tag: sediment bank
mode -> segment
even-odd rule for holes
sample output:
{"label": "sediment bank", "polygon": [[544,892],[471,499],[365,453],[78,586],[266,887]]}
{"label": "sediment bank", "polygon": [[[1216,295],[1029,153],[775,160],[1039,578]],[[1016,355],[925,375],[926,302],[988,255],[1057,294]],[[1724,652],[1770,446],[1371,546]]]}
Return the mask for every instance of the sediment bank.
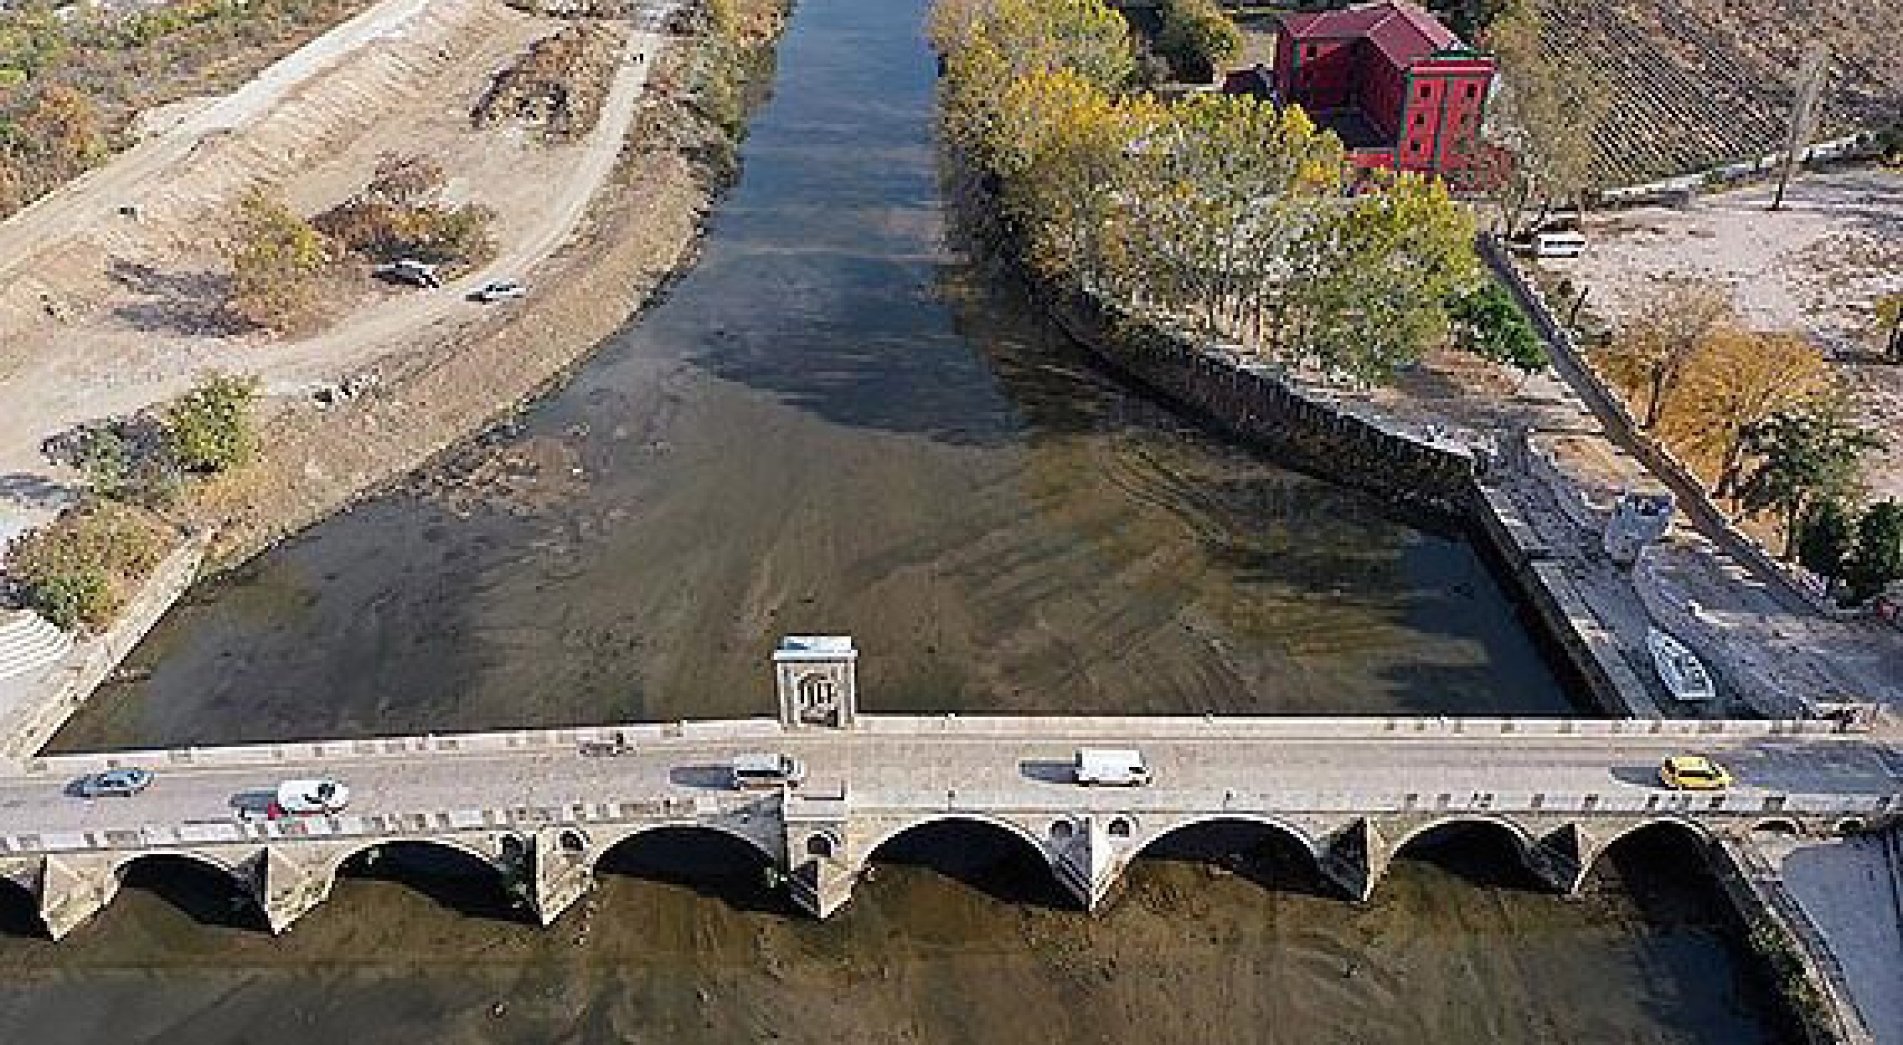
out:
{"label": "sediment bank", "polygon": [[444,335],[408,356],[381,360],[362,394],[325,404],[310,400],[282,403],[260,423],[258,458],[245,468],[206,481],[183,511],[192,539],[181,542],[145,582],[138,596],[100,636],[77,645],[61,666],[1,711],[9,729],[0,756],[28,758],[49,740],[194,582],[239,565],[313,524],[381,491],[556,387],[602,343],[661,297],[671,281],[695,263],[705,220],[736,175],[734,160],[750,104],[739,113],[718,111],[704,100],[708,93],[757,102],[770,83],[773,49],[790,11],[786,0],[738,0],[738,28],[730,40],[707,34],[683,37],[665,52],[655,74],[659,82],[683,85],[665,93],[630,128],[616,172],[591,204],[583,233],[532,274],[536,292],[491,316],[473,335]]}

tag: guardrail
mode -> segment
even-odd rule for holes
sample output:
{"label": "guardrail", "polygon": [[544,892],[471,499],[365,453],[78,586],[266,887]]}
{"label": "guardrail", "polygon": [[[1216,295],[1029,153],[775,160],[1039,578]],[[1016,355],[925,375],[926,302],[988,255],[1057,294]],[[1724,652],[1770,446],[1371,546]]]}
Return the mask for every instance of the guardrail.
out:
{"label": "guardrail", "polygon": [[775,719],[718,720],[263,744],[135,750],[35,757],[20,767],[28,775],[75,773],[121,765],[187,768],[233,768],[434,755],[535,754],[574,750],[585,744],[686,746],[754,741],[921,735],[1048,737],[1053,740],[1106,738],[1149,739],[1193,738],[1274,739],[1398,739],[1408,737],[1717,737],[1828,736],[1869,731],[1871,724],[1821,719],[1712,720],[1501,717],[1052,716],[945,715],[860,715],[852,729],[841,732],[784,727]]}

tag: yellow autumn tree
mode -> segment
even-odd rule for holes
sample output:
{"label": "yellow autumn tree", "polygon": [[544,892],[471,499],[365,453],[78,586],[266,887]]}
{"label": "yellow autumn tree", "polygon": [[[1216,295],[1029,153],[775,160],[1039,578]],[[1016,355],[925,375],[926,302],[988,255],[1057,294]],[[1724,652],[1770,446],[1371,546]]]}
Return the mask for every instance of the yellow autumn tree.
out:
{"label": "yellow autumn tree", "polygon": [[1661,436],[1684,456],[1695,461],[1715,476],[1713,490],[1717,496],[1733,496],[1742,477],[1747,431],[1754,425],[1818,400],[1831,390],[1830,370],[1822,352],[1802,337],[1791,333],[1759,333],[1726,324],[1708,333],[1688,362],[1681,381],[1659,425]]}

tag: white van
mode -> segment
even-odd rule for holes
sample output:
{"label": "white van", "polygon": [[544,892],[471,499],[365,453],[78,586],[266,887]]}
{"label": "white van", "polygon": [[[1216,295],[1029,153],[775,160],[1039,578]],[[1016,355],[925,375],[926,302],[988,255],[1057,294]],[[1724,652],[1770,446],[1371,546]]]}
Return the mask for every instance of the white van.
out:
{"label": "white van", "polygon": [[1083,786],[1141,786],[1150,783],[1151,773],[1140,751],[1132,749],[1086,749],[1078,749],[1075,755],[1075,782]]}
{"label": "white van", "polygon": [[734,757],[730,765],[731,783],[736,790],[797,786],[805,777],[805,767],[802,761],[789,755],[773,753],[742,754]]}
{"label": "white van", "polygon": [[1535,234],[1532,241],[1532,253],[1537,257],[1571,258],[1579,256],[1585,248],[1587,242],[1583,233],[1568,230],[1541,232]]}

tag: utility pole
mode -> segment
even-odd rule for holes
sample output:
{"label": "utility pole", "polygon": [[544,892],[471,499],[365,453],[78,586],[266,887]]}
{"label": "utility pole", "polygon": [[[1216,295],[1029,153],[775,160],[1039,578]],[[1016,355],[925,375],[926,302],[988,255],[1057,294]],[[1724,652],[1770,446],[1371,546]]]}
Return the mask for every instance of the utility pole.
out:
{"label": "utility pole", "polygon": [[1773,211],[1780,210],[1790,177],[1813,134],[1817,120],[1819,103],[1828,68],[1829,47],[1821,41],[1813,41],[1806,49],[1798,75],[1785,152],[1774,199],[1770,207]]}

